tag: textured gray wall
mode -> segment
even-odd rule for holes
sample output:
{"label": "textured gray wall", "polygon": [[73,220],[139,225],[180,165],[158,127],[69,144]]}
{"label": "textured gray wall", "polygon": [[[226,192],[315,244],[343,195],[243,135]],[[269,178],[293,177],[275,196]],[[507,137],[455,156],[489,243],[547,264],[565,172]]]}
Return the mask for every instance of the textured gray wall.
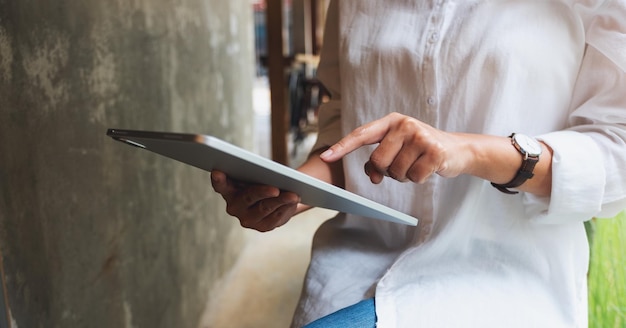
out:
{"label": "textured gray wall", "polygon": [[0,0],[0,249],[3,254],[11,314],[16,327],[196,327],[216,282],[230,267],[240,248],[240,230],[235,221],[223,214],[223,201],[212,192],[208,173],[113,141],[104,135],[107,127],[211,133],[249,149],[252,145],[251,87],[254,70],[251,9],[249,0],[115,0],[93,1],[69,0]]}

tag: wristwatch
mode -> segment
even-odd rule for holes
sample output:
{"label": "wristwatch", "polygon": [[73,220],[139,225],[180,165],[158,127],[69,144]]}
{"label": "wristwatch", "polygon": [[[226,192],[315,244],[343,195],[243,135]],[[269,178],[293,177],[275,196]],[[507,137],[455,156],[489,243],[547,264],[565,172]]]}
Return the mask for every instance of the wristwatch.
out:
{"label": "wristwatch", "polygon": [[520,186],[527,180],[534,176],[533,171],[534,168],[537,163],[542,152],[542,148],[540,143],[536,139],[523,134],[513,133],[509,137],[513,146],[519,151],[523,159],[522,164],[515,176],[510,182],[503,184],[497,184],[492,182],[491,184],[500,191],[507,194],[517,194],[518,192],[509,190],[508,188],[514,188]]}

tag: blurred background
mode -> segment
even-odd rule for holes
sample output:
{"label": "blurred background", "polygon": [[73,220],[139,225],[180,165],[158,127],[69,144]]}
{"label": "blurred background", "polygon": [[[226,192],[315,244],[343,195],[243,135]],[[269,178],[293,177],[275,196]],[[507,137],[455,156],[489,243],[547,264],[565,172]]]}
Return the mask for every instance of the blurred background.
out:
{"label": "blurred background", "polygon": [[[328,0],[194,0],[22,1],[0,0],[0,327],[288,327],[309,258],[311,238],[317,226],[334,215],[332,211],[318,209],[305,212],[280,229],[264,234],[242,229],[236,220],[225,214],[223,200],[213,192],[207,172],[118,143],[105,136],[106,128],[138,129],[210,134],[294,168],[302,162],[316,137],[317,108],[328,96],[315,77]],[[587,226],[593,242],[590,284],[590,325],[596,327],[626,327],[625,218],[594,221]]]}

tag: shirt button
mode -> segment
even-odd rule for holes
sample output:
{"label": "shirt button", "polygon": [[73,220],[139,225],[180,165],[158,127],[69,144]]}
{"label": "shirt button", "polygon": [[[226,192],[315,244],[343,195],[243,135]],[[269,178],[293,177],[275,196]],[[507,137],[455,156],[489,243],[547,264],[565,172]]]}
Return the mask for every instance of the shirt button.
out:
{"label": "shirt button", "polygon": [[433,97],[429,97],[427,100],[427,103],[431,106],[435,105],[436,102],[434,98]]}
{"label": "shirt button", "polygon": [[436,32],[434,33],[432,33],[429,39],[430,42],[432,43],[437,42],[439,38],[439,34]]}

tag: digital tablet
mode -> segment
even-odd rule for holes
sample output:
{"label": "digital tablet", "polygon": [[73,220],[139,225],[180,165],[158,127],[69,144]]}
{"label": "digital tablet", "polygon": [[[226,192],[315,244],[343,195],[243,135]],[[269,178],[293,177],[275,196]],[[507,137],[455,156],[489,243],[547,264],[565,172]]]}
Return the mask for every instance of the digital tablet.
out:
{"label": "digital tablet", "polygon": [[302,203],[309,205],[367,217],[409,225],[417,225],[417,219],[406,214],[312,177],[286,166],[248,151],[212,136],[197,134],[111,129],[107,129],[107,135],[118,141],[162,155],[207,171],[218,170],[224,172],[231,178],[239,181],[274,186],[282,190],[290,191],[300,195]]}

